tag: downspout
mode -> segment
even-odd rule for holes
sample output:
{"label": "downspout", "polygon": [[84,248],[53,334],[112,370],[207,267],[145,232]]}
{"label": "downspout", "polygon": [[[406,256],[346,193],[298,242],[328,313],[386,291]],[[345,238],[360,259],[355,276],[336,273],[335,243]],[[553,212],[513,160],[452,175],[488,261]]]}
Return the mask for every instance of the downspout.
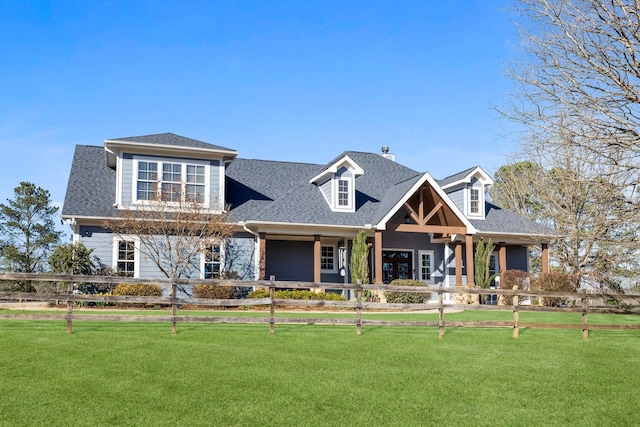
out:
{"label": "downspout", "polygon": [[258,233],[250,229],[245,221],[239,221],[238,224],[242,226],[243,230],[254,236],[255,240],[254,241],[255,252],[254,259],[254,278],[259,278],[260,272],[260,247],[259,240],[260,242],[260,237]]}

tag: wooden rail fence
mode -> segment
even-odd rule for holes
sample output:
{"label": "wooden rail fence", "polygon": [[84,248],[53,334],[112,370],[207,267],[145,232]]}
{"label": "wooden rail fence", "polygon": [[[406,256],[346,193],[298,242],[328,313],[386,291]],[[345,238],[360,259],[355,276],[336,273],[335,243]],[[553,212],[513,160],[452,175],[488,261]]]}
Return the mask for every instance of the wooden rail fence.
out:
{"label": "wooden rail fence", "polygon": [[[640,330],[640,324],[590,324],[587,317],[591,313],[640,314],[640,292],[619,293],[611,292],[566,292],[490,289],[459,287],[418,287],[277,281],[273,277],[268,281],[178,279],[174,280],[162,278],[146,279],[100,276],[11,273],[0,273],[0,281],[43,282],[66,283],[66,292],[60,293],[0,292],[0,302],[14,301],[22,302],[31,301],[46,302],[50,304],[66,304],[66,313],[0,313],[0,319],[66,320],[67,332],[71,335],[73,321],[150,322],[166,322],[172,324],[172,333],[177,333],[177,323],[268,323],[271,335],[275,332],[275,324],[356,325],[356,334],[361,335],[362,326],[407,326],[438,327],[440,340],[444,337],[444,327],[494,327],[513,328],[513,338],[518,338],[520,328],[573,329],[582,330],[583,339],[588,339],[590,330]],[[73,292],[76,284],[87,283],[116,285],[123,282],[137,284],[159,284],[168,287],[170,297],[119,296],[95,294],[81,294]],[[269,290],[269,298],[215,299],[177,297],[177,288],[195,285],[208,285],[247,288],[264,288]],[[171,307],[170,315],[95,314],[80,314],[74,310],[75,305],[83,303],[126,304],[145,304],[167,306]],[[269,306],[269,317],[177,315],[182,305],[227,308]],[[357,299],[350,301],[277,299],[275,292],[280,289],[294,290],[310,289],[354,290]],[[437,294],[437,302],[417,304],[382,303],[363,300],[363,291],[387,291]],[[363,310],[400,311],[437,310],[438,321],[392,321],[361,318]],[[522,311],[568,312],[582,313],[582,321],[578,324],[566,324],[531,322],[521,322],[518,315]],[[512,311],[512,320],[478,321],[445,321],[445,309],[459,310]],[[276,317],[276,307],[288,313],[292,309],[315,309],[322,308],[346,310],[356,313],[354,318],[326,317],[311,318],[299,317]],[[466,304],[445,302],[444,294],[452,294],[454,298],[486,295],[497,296],[513,296],[513,302],[509,305]],[[565,307],[548,307],[531,304],[532,299],[559,298],[573,302]],[[593,303],[598,301],[608,302],[604,304]]]}

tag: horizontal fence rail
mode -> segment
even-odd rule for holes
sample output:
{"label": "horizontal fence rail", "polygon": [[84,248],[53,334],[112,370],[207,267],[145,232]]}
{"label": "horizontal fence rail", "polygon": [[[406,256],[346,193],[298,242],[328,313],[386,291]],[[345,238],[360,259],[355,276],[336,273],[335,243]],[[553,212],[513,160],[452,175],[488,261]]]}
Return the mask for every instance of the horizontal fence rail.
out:
{"label": "horizontal fence rail", "polygon": [[[640,314],[640,292],[617,293],[613,292],[563,292],[510,289],[486,289],[470,287],[363,285],[354,284],[297,282],[268,280],[255,281],[233,280],[170,279],[164,278],[145,279],[104,276],[13,273],[0,273],[0,282],[46,282],[62,284],[66,290],[60,293],[0,292],[0,301],[43,302],[53,305],[66,305],[67,313],[0,313],[0,319],[51,320],[64,320],[67,324],[67,332],[72,333],[72,321],[149,322],[164,322],[172,324],[172,332],[177,333],[177,323],[221,323],[270,324],[270,333],[274,333],[276,324],[355,325],[357,334],[361,334],[361,326],[418,326],[439,328],[439,337],[443,339],[445,327],[493,327],[512,328],[514,338],[518,338],[520,328],[569,329],[582,330],[584,339],[588,339],[589,330],[640,330],[640,324],[588,324],[588,313],[624,314]],[[155,297],[145,296],[122,296],[75,293],[76,286],[85,283],[115,285],[122,283],[164,285],[170,292],[170,296]],[[261,288],[269,290],[269,297],[257,298],[219,299],[183,297],[176,296],[178,287],[184,290],[197,285],[240,288]],[[82,314],[74,311],[75,306],[88,303],[111,305],[125,305],[138,304],[171,307],[170,315],[111,314]],[[268,317],[177,315],[182,306],[192,306],[218,308],[269,308]],[[352,291],[357,297],[351,301],[282,299],[274,297],[277,290],[310,290]],[[437,295],[437,302],[416,304],[363,301],[363,291],[378,292],[404,292]],[[361,318],[363,310],[396,311],[406,312],[424,310],[438,311],[438,321],[393,321]],[[513,320],[493,321],[444,321],[445,310],[512,311]],[[578,324],[566,324],[518,321],[520,311],[573,312],[582,314],[582,322]],[[318,309],[345,310],[355,314],[354,318],[308,317],[276,317],[276,307],[288,313],[293,309]],[[497,305],[444,302],[446,294],[463,299],[475,296],[514,297],[510,305]],[[559,298],[570,302],[562,307],[549,307],[532,304],[532,300],[540,300],[544,298]]]}

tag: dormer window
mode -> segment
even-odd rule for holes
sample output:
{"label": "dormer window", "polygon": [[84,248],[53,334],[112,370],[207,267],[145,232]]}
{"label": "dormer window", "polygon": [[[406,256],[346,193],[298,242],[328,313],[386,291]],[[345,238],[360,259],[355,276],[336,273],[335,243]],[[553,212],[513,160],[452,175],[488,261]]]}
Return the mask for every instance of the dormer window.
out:
{"label": "dormer window", "polygon": [[484,170],[479,167],[474,167],[441,180],[441,187],[464,214],[466,217],[474,219],[485,219],[485,193],[487,188],[493,184],[493,180]]}
{"label": "dormer window", "polygon": [[484,218],[484,185],[479,179],[473,178],[471,183],[468,187],[467,192],[467,216],[474,218]]}
{"label": "dormer window", "polygon": [[479,189],[473,187],[470,191],[470,214],[474,214],[476,215],[480,214],[480,193]]}
{"label": "dormer window", "polygon": [[338,197],[338,207],[343,208],[348,208],[350,204],[350,190],[349,181],[345,179],[338,179],[338,189],[337,193]]}
{"label": "dormer window", "polygon": [[355,178],[364,174],[361,167],[354,162],[349,156],[344,156],[339,160],[326,168],[321,173],[310,180],[311,183],[317,185],[321,193],[333,211],[338,212],[355,212]]}

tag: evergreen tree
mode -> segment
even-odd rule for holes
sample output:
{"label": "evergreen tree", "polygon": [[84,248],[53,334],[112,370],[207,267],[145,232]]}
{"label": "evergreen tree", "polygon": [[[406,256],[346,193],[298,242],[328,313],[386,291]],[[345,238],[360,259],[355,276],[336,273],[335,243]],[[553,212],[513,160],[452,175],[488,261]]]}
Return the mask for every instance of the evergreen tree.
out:
{"label": "evergreen tree", "polygon": [[365,284],[369,283],[368,254],[367,238],[365,230],[360,230],[353,242],[352,252],[350,262],[351,283],[356,283],[361,280],[361,284]]}
{"label": "evergreen tree", "polygon": [[[55,229],[54,217],[58,211],[57,207],[51,205],[49,192],[28,182],[21,182],[19,186],[14,189],[14,200],[8,199],[6,204],[0,204],[0,232],[2,236],[0,243],[0,249],[5,266],[12,271],[30,273],[42,271],[48,255],[52,247],[59,242],[61,232]],[[32,290],[28,284],[23,284],[18,287],[23,291]]]}

